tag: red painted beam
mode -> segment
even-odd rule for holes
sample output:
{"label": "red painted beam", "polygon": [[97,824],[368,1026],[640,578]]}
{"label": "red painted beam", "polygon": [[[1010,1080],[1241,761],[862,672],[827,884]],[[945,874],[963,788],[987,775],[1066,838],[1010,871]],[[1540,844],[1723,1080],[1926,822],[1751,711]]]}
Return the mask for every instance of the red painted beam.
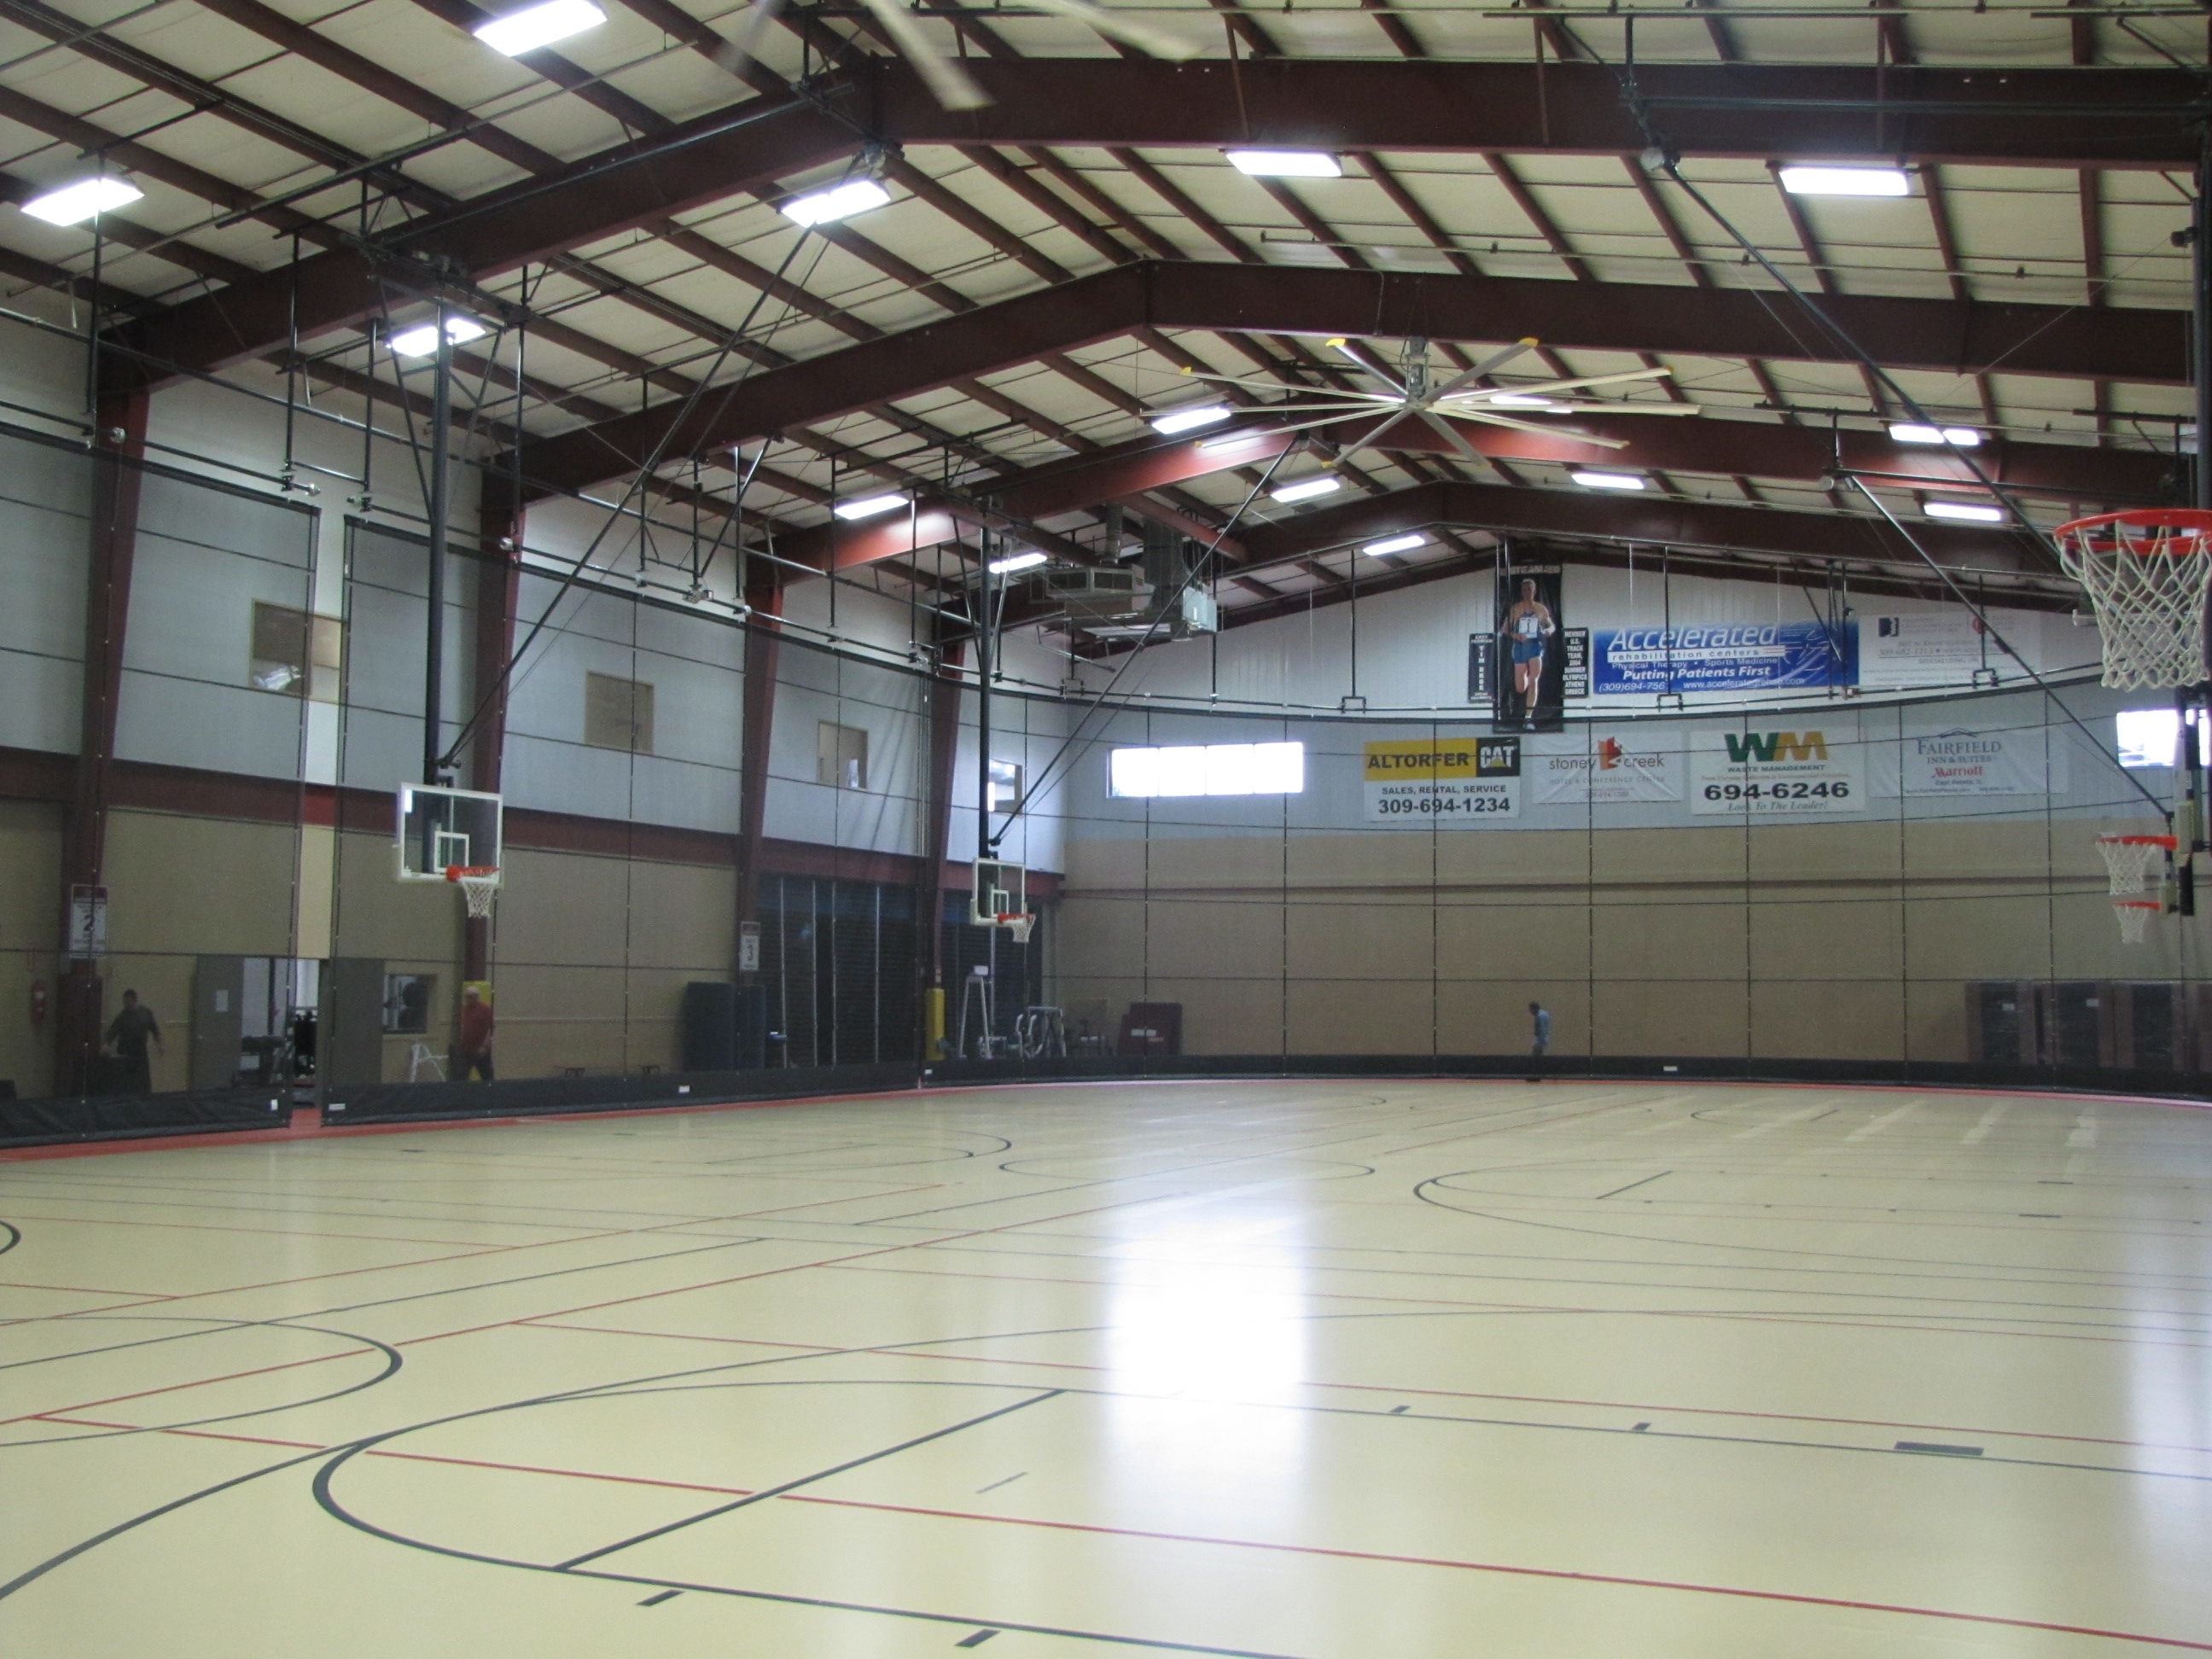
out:
{"label": "red painted beam", "polygon": [[[1487,342],[1532,335],[1557,348],[1803,360],[1818,344],[1786,304],[1749,290],[1157,262],[1120,267],[750,377],[742,399],[705,398],[677,428],[664,453],[684,458],[994,371],[1145,327],[1421,336]],[[2008,373],[2175,385],[2186,381],[2185,313],[1838,296],[1822,301],[1878,360],[1896,367],[1961,374],[2001,360]],[[634,468],[659,444],[678,413],[672,404],[629,414],[529,445],[521,457],[528,495],[580,489]]]}

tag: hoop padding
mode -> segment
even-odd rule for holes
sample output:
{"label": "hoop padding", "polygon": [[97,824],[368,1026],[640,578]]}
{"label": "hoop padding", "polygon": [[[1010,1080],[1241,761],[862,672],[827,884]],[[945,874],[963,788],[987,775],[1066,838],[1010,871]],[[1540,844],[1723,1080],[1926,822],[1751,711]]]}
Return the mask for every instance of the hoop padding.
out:
{"label": "hoop padding", "polygon": [[1027,944],[1036,920],[1035,914],[1000,914],[996,918],[997,925],[1007,930],[1014,944]]}
{"label": "hoop padding", "polygon": [[447,867],[445,878],[460,888],[467,906],[467,914],[472,919],[485,919],[490,916],[501,884],[501,871],[495,866],[454,866]]}
{"label": "hoop padding", "polygon": [[2117,898],[2145,892],[2151,863],[2162,853],[2171,854],[2178,845],[2174,836],[2114,834],[2098,836],[2098,846],[2106,865],[2110,879],[2109,892]]}
{"label": "hoop padding", "polygon": [[2061,526],[2054,533],[2063,568],[2086,591],[2101,632],[2104,685],[2133,689],[2192,685],[2212,677],[2212,662],[2208,662],[2205,623],[2206,593],[2212,582],[2212,511],[2175,508],[2136,510],[2078,520]]}
{"label": "hoop padding", "polygon": [[2149,919],[2162,910],[2163,906],[2154,901],[2122,899],[2113,901],[2113,907],[2124,945],[2138,945],[2145,942]]}

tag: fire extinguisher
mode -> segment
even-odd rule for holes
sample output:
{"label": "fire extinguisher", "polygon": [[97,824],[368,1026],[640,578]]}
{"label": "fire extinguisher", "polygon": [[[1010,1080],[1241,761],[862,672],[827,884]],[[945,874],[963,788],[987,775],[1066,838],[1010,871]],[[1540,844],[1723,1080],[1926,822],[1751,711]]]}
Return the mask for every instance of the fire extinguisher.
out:
{"label": "fire extinguisher", "polygon": [[46,1018],[48,1003],[48,991],[45,979],[33,979],[30,988],[29,1002],[29,1016],[33,1027],[42,1026]]}

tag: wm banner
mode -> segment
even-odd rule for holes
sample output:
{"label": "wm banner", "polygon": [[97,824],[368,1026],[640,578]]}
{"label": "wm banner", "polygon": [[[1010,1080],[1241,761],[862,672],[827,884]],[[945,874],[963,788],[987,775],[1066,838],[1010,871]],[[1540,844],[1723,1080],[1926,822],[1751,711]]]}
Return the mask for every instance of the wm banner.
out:
{"label": "wm banner", "polygon": [[1865,811],[1867,790],[1856,730],[1835,728],[1828,729],[1747,731],[1699,733],[1691,757],[1691,798],[1693,814],[1798,817],[1856,814]]}

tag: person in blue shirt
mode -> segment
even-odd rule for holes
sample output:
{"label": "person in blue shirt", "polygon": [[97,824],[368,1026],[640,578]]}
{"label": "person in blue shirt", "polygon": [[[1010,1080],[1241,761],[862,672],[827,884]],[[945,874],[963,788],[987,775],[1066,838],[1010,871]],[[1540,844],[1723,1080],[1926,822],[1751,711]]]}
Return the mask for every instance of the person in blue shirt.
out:
{"label": "person in blue shirt", "polygon": [[1532,1001],[1528,1006],[1532,1021],[1532,1056],[1541,1057],[1547,1052],[1552,1026],[1552,1014],[1538,1002]]}

